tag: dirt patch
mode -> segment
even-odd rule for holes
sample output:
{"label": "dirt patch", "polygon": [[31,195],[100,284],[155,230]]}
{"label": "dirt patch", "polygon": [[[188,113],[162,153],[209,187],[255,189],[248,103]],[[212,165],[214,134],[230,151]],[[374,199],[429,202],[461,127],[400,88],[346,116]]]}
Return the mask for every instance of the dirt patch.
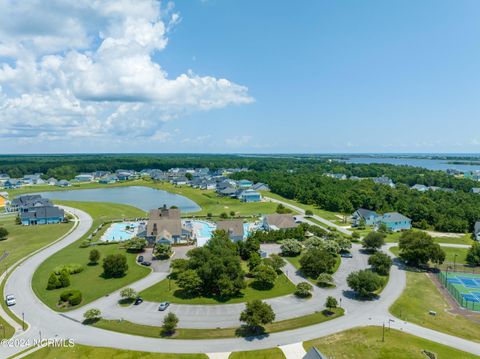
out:
{"label": "dirt patch", "polygon": [[452,233],[444,232],[428,231],[424,231],[427,233],[431,236],[436,238],[440,237],[449,238],[462,238],[464,235],[464,233]]}

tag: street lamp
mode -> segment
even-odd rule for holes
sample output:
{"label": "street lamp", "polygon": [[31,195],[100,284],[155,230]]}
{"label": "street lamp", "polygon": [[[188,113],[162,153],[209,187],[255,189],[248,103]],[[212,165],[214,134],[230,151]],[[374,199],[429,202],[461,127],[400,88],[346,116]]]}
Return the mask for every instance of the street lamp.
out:
{"label": "street lamp", "polygon": [[457,254],[454,254],[454,272],[456,272],[456,260]]}
{"label": "street lamp", "polygon": [[24,326],[25,328],[24,323],[25,323],[24,318],[24,312],[22,312],[22,328],[23,332],[25,329]]}

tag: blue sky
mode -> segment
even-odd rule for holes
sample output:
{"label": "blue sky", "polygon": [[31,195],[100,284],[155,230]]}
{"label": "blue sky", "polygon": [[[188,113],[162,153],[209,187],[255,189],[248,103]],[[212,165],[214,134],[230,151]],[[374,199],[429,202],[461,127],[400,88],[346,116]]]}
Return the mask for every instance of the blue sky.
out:
{"label": "blue sky", "polygon": [[[480,110],[479,106],[480,26],[477,15],[480,8],[478,1],[271,1],[197,0],[169,3],[120,1],[120,9],[107,6],[92,8],[87,1],[78,5],[53,5],[42,10],[49,24],[70,20],[64,33],[53,35],[41,19],[40,2],[19,9],[15,2],[1,0],[5,18],[19,12],[33,17],[23,24],[4,25],[0,14],[0,120],[0,150],[4,152],[118,152],[412,152],[480,152]],[[46,29],[39,40],[39,29]]]}

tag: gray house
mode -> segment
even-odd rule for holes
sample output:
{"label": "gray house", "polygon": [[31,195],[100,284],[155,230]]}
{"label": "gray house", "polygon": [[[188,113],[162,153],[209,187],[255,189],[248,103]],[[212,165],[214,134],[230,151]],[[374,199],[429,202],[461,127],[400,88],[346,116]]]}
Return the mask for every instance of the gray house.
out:
{"label": "gray house", "polygon": [[475,240],[479,241],[480,239],[480,221],[478,221],[475,223],[474,230],[474,236]]}
{"label": "gray house", "polygon": [[365,221],[365,225],[369,226],[373,226],[377,223],[381,216],[379,215],[374,211],[372,211],[367,209],[359,208],[352,215],[352,227],[358,227],[362,221],[363,220]]}
{"label": "gray house", "polygon": [[235,242],[242,241],[244,238],[244,225],[242,220],[238,219],[236,220],[229,220],[221,221],[217,222],[217,230],[224,230],[228,235],[231,241]]}

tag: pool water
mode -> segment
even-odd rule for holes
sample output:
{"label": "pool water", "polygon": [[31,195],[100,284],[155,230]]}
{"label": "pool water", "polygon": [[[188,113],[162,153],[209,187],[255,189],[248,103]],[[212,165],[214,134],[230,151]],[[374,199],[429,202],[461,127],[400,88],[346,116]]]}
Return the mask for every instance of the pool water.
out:
{"label": "pool water", "polygon": [[108,228],[100,240],[104,241],[125,241],[131,239],[137,235],[138,231],[139,223],[135,222],[123,222],[119,223],[114,223]]}

